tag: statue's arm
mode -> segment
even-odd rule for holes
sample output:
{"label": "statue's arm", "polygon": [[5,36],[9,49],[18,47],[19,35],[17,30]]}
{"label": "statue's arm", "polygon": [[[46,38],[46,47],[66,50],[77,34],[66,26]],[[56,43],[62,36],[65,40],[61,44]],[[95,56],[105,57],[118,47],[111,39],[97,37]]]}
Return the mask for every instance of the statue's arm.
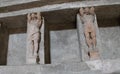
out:
{"label": "statue's arm", "polygon": [[85,9],[81,8],[79,10],[80,15],[83,16],[84,16],[84,10]]}
{"label": "statue's arm", "polygon": [[27,21],[30,22],[31,18],[30,13],[28,13],[27,16]]}
{"label": "statue's arm", "polygon": [[95,13],[95,8],[93,7],[91,7],[89,13],[90,11],[90,14],[94,15]]}
{"label": "statue's arm", "polygon": [[40,29],[42,25],[42,21],[41,14],[39,11],[37,14],[38,24],[38,25]]}

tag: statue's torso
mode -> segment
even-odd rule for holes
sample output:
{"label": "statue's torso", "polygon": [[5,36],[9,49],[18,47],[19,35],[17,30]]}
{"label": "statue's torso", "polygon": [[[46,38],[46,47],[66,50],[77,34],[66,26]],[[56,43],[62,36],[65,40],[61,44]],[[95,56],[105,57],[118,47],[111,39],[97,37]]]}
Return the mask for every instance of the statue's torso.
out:
{"label": "statue's torso", "polygon": [[83,23],[84,21],[84,26],[85,30],[88,29],[86,30],[90,31],[94,29],[94,16],[92,15],[85,15],[82,17]]}
{"label": "statue's torso", "polygon": [[83,22],[86,23],[91,23],[91,25],[94,21],[94,16],[92,15],[85,15],[81,18],[83,18]]}
{"label": "statue's torso", "polygon": [[39,27],[38,20],[32,20],[28,23],[28,27],[27,31],[29,35],[31,35],[35,33],[39,32]]}

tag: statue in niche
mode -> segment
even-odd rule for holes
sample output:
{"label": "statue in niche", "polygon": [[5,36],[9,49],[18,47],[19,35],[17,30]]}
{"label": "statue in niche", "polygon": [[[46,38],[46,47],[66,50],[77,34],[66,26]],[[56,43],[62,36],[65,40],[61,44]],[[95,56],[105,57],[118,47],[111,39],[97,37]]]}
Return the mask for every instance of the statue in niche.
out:
{"label": "statue in niche", "polygon": [[88,55],[90,58],[94,58],[98,57],[96,51],[93,50],[96,50],[96,42],[97,44],[96,37],[96,30],[94,25],[95,17],[94,7],[89,7],[91,8],[85,7],[87,8],[80,8],[80,10],[79,10],[82,22],[84,25],[84,33],[86,41],[86,43],[88,47],[89,51],[88,50]]}
{"label": "statue in niche", "polygon": [[42,20],[41,15],[38,11],[38,13],[29,13],[27,16],[27,20],[28,18],[27,23],[27,43],[28,41],[27,47],[27,51],[30,51],[28,52],[29,56],[27,57],[31,58],[34,58],[36,63],[39,63],[40,59],[39,58],[39,53],[38,55],[39,51],[39,45],[41,37],[41,32],[40,31],[42,24]]}

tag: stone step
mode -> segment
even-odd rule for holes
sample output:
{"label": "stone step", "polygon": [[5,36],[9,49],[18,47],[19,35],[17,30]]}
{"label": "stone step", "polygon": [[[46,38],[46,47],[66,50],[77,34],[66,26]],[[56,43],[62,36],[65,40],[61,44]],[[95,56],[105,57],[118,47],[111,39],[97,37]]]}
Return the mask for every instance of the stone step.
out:
{"label": "stone step", "polygon": [[52,74],[89,74],[87,73],[92,74],[99,74],[112,73],[118,71],[120,71],[120,59],[115,59],[117,60],[98,60],[85,62],[75,63],[69,63],[65,64],[67,63],[61,64],[54,64],[38,65],[32,65],[16,66],[0,66],[0,74],[49,74],[47,73]]}

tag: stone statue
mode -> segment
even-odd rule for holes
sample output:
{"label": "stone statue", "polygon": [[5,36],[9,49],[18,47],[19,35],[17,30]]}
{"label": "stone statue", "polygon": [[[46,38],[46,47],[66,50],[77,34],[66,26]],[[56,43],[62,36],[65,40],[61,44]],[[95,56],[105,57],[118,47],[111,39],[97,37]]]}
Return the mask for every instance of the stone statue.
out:
{"label": "stone statue", "polygon": [[27,20],[28,18],[27,23],[27,43],[28,41],[27,48],[27,55],[28,59],[33,59],[28,61],[30,62],[31,61],[33,61],[35,63],[39,63],[39,59],[38,61],[39,57],[39,53],[38,55],[39,49],[39,45],[41,37],[41,32],[40,31],[42,24],[41,14],[39,12],[37,13],[29,13],[27,16]]}
{"label": "stone statue", "polygon": [[[80,10],[79,10],[82,22],[84,25],[84,33],[86,41],[86,43],[89,49],[88,55],[90,55],[88,56],[94,55],[92,57],[96,57],[94,56],[96,54],[93,50],[93,49],[96,50],[96,30],[94,24],[95,16],[94,7],[89,7],[91,8],[85,7],[87,8],[80,8]],[[91,51],[92,48],[92,53]]]}

